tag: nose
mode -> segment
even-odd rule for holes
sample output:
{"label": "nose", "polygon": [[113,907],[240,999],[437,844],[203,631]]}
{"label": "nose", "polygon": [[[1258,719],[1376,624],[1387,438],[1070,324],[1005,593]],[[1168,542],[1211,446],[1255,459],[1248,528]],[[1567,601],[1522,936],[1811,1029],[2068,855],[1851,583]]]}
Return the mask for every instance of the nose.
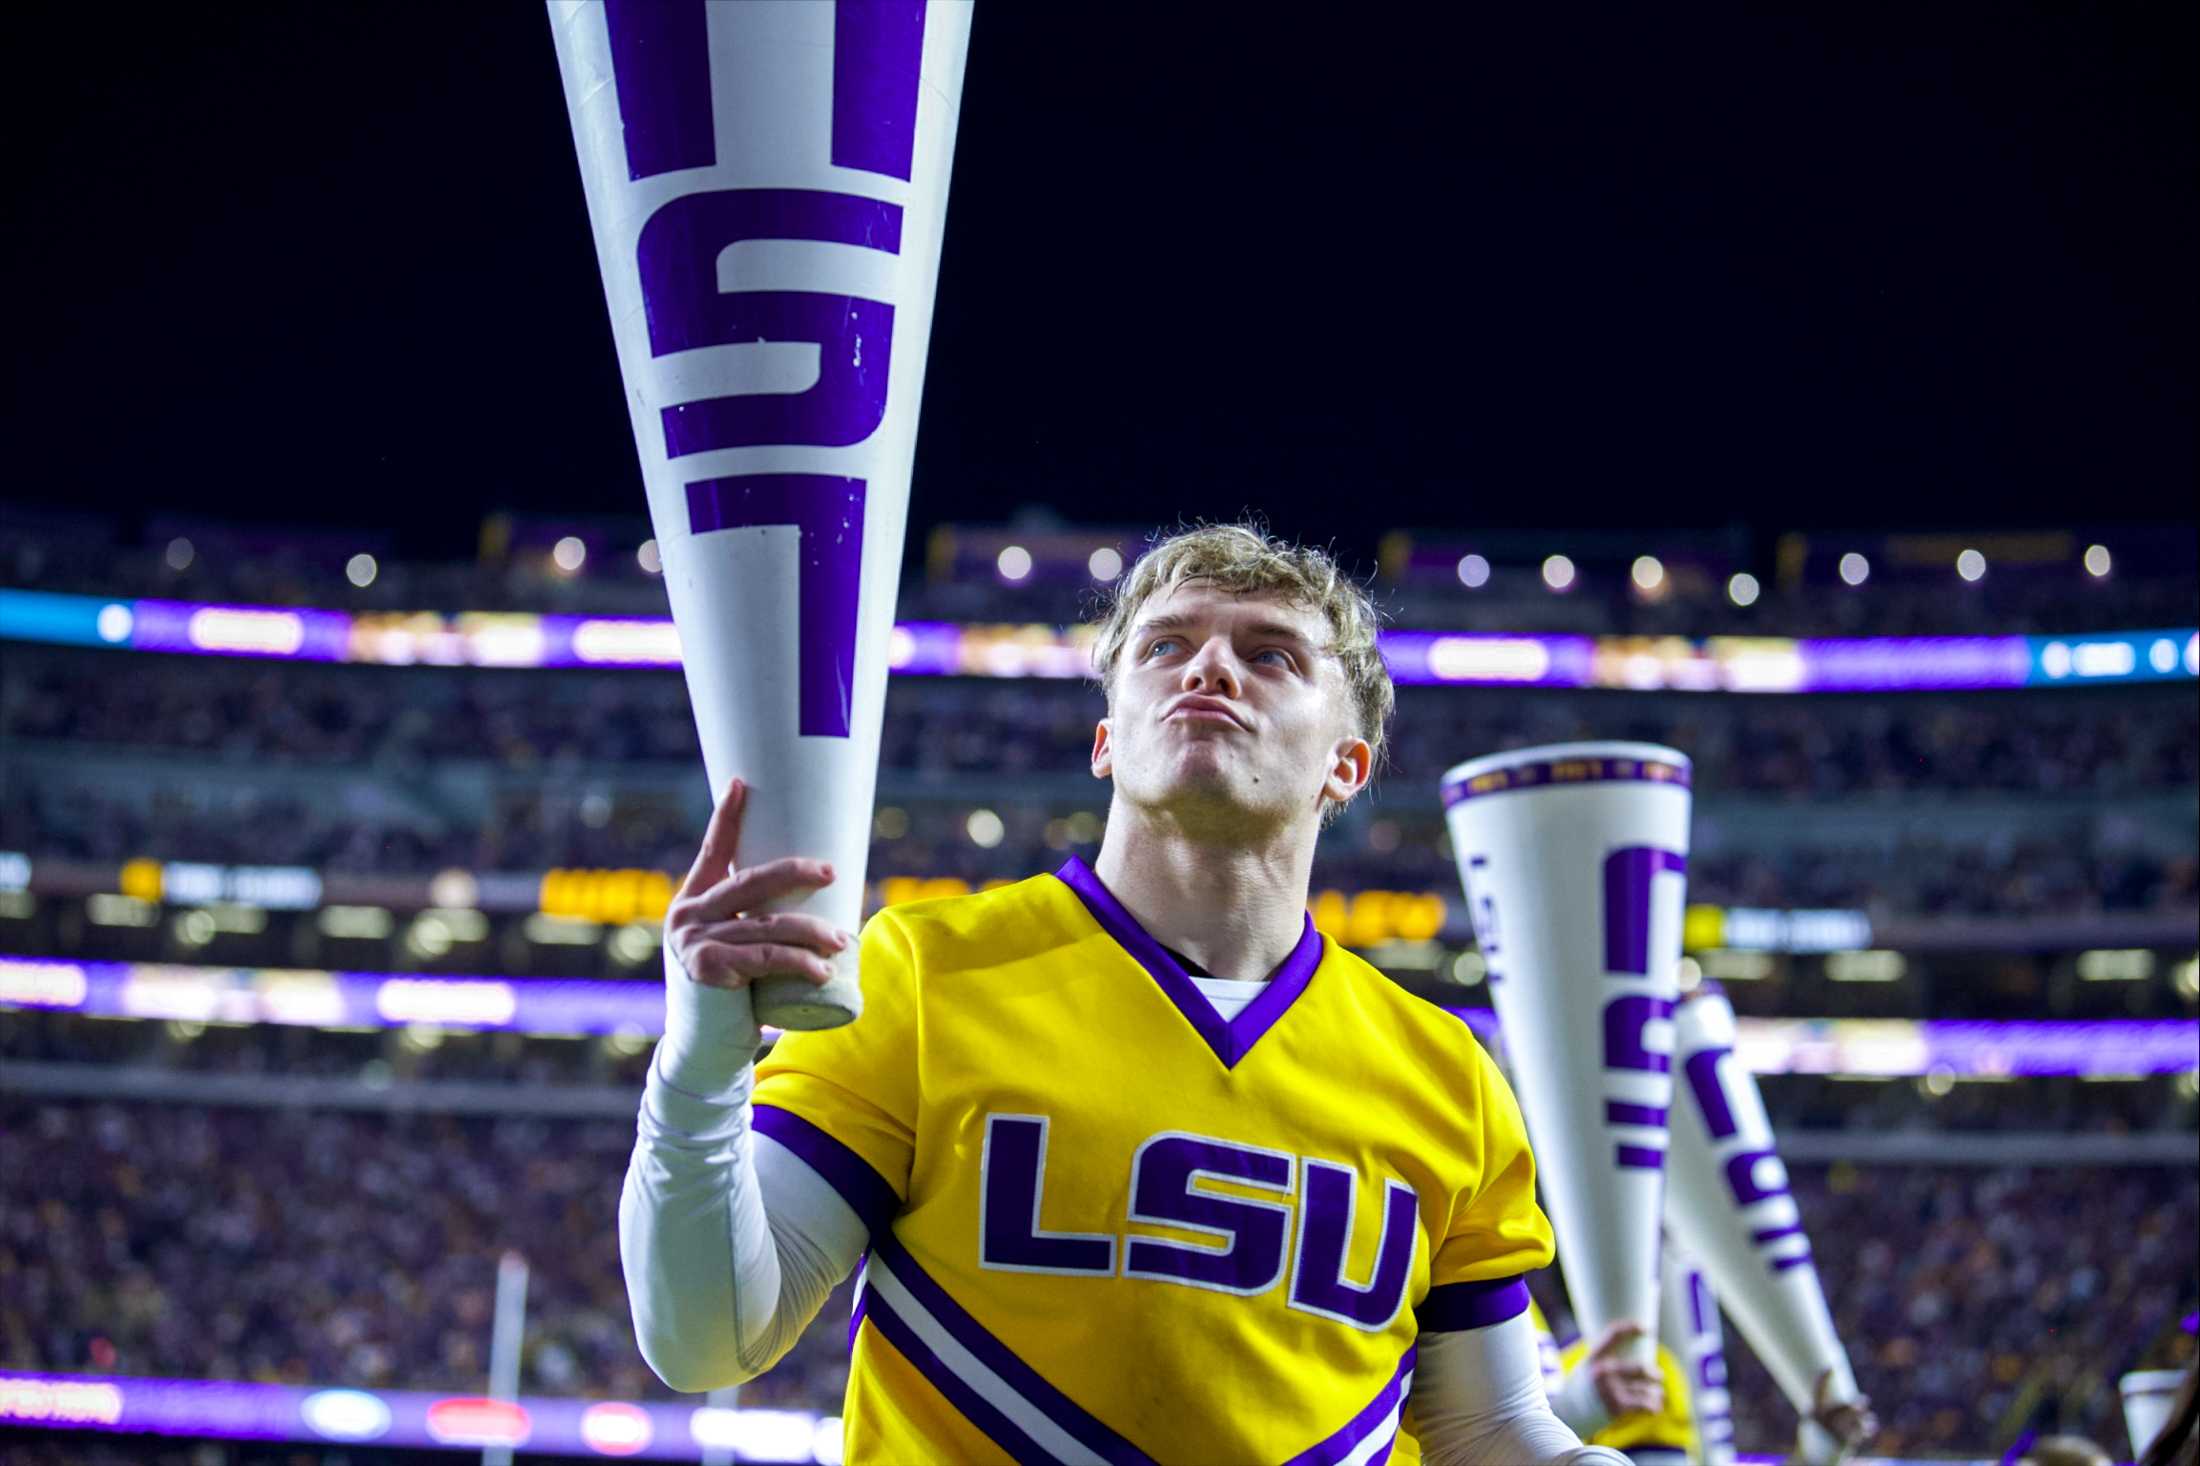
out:
{"label": "nose", "polygon": [[1234,652],[1223,638],[1211,638],[1198,651],[1185,665],[1181,683],[1183,692],[1234,698],[1241,694],[1242,683]]}

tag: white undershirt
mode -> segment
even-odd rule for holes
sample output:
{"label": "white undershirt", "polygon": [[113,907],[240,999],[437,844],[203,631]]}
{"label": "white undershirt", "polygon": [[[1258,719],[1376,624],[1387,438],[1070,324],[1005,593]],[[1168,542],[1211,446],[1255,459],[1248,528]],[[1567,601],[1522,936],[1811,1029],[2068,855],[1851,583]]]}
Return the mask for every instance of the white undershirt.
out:
{"label": "white undershirt", "polygon": [[1232,980],[1193,975],[1192,981],[1225,1022],[1233,1021],[1268,985],[1267,980]]}

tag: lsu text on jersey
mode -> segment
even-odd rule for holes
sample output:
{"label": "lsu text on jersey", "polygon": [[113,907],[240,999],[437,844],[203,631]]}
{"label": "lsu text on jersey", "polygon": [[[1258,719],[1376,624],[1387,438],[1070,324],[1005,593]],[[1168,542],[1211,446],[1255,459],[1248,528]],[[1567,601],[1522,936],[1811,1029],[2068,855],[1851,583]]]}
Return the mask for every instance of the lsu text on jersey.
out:
{"label": "lsu text on jersey", "polygon": [[872,919],[861,938],[864,1017],[846,1028],[786,1035],[758,1069],[755,1129],[805,1159],[867,1220],[871,1242],[859,1279],[844,1430],[849,1461],[1353,1462],[1418,1459],[1407,1400],[1419,1332],[1485,1326],[1527,1309],[1523,1275],[1553,1255],[1521,1114],[1496,1068],[1461,1019],[1407,993],[1311,927],[1253,1003],[1228,1022],[1079,861],[1056,873],[976,895],[890,907]]}

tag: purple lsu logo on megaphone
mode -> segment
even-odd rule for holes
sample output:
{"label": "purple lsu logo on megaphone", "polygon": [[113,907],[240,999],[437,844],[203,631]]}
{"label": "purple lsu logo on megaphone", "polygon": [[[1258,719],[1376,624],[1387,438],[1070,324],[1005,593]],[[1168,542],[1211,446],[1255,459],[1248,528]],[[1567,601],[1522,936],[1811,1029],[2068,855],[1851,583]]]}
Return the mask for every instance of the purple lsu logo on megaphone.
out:
{"label": "purple lsu logo on megaphone", "polygon": [[[817,291],[720,288],[718,261],[731,245],[766,240],[852,246],[894,255],[902,248],[902,206],[836,191],[782,188],[722,188],[681,194],[658,206],[642,227],[634,254],[652,359],[713,346],[761,342],[810,344],[818,350],[817,382],[805,391],[713,395],[663,405],[657,410],[664,449],[670,461],[721,449],[762,446],[850,447],[876,433],[886,413],[895,312],[889,302]],[[761,526],[792,526],[799,533],[799,731],[806,736],[848,737],[861,582],[866,481],[841,475],[778,472],[711,476],[684,485],[690,530],[695,533]],[[717,158],[708,39],[708,0],[606,0],[605,13],[629,181],[715,165]],[[829,163],[908,181],[911,173],[926,6],[923,0],[835,0]]]}

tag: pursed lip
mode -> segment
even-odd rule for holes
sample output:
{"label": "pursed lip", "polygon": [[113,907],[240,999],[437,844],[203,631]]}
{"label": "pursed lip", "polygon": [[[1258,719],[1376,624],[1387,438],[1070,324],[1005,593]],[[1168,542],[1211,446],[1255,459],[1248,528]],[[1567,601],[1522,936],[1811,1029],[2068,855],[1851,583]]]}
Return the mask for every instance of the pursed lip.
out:
{"label": "pursed lip", "polygon": [[1197,695],[1190,695],[1177,700],[1164,715],[1164,723],[1187,715],[1198,721],[1224,721],[1242,730],[1247,728],[1245,721],[1226,703],[1216,699]]}

